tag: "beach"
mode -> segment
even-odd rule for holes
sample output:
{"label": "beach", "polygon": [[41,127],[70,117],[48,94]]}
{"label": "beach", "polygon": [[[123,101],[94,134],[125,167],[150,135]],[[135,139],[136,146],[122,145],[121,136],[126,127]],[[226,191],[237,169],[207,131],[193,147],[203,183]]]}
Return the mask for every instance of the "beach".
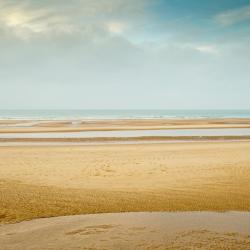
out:
{"label": "beach", "polygon": [[163,0],[76,0],[70,1],[0,0],[0,224],[0,250],[176,250],[250,250],[250,25],[250,0],[233,1]]}
{"label": "beach", "polygon": [[[227,213],[233,211],[250,212],[250,140],[246,137],[233,140],[230,136],[223,138],[211,137],[199,139],[191,137],[187,140],[182,141],[175,137],[167,139],[163,138],[161,143],[155,143],[151,137],[144,138],[148,143],[136,142],[111,144],[105,142],[103,138],[93,138],[102,141],[101,145],[89,143],[82,145],[77,140],[70,144],[63,143],[71,141],[69,137],[55,145],[44,144],[43,138],[36,138],[37,145],[24,135],[35,133],[33,129],[45,132],[42,125],[29,125],[24,128],[18,127],[12,120],[10,128],[2,127],[0,129],[3,136],[8,128],[8,133],[15,134],[18,129],[24,136],[19,144],[10,146],[3,140],[0,149],[0,232],[6,232],[9,223],[13,224],[29,220],[38,226],[40,222],[33,221],[34,219],[76,215],[99,214],[101,219],[107,213],[142,212],[202,212]],[[186,121],[183,126],[199,127],[210,126],[217,129],[224,126],[248,127],[249,119],[243,120],[217,121]],[[162,121],[142,121],[139,130],[147,126],[152,130],[157,130]],[[72,126],[51,121],[45,126],[46,132],[57,129],[60,131],[63,126]],[[0,238],[0,243],[5,241],[6,250],[18,235],[10,233],[10,243]],[[248,239],[244,236],[238,245],[231,245],[239,247],[244,246]],[[19,239],[15,249],[21,249],[26,243]],[[137,123],[132,120],[126,127],[123,122],[119,121],[125,129]],[[204,231],[205,243],[212,233]],[[94,128],[103,128],[103,124],[95,122]],[[94,129],[81,124],[81,129]],[[178,122],[176,126],[170,121],[171,127],[180,126]],[[115,129],[111,126],[105,127],[109,130]],[[154,236],[150,235],[149,239],[155,240]],[[58,245],[51,249],[61,249]],[[56,138],[49,138],[54,143]],[[124,142],[126,137],[119,139]],[[61,217],[62,223],[66,217]],[[96,236],[97,242],[101,239]],[[165,243],[160,246],[169,246]],[[108,120],[107,124],[113,123]],[[25,129],[27,133],[20,130]]]}

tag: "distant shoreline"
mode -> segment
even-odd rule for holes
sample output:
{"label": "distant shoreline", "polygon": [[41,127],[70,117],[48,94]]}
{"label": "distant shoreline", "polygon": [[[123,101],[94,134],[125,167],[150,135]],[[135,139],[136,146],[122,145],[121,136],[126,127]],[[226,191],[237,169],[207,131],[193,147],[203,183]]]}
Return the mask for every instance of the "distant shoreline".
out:
{"label": "distant shoreline", "polygon": [[217,119],[224,118],[222,119],[241,118],[250,118],[250,109],[226,109],[228,110],[222,109],[215,110],[211,109],[205,109],[201,110],[197,109],[90,109],[92,110],[86,109],[35,109],[17,110],[13,109],[7,110],[0,109],[0,120],[16,120],[56,120],[60,121],[67,120],[99,120],[136,119],[140,120],[155,119],[185,119]]}
{"label": "distant shoreline", "polygon": [[74,121],[68,120],[62,121],[46,120],[42,121],[26,120],[0,120],[0,143],[42,143],[56,143],[89,144],[112,143],[116,144],[131,143],[153,143],[176,142],[229,141],[241,141],[250,140],[250,119],[245,118],[243,119],[189,119],[184,120],[180,119],[152,119],[142,120],[134,119],[98,120],[92,121],[80,120]]}
{"label": "distant shoreline", "polygon": [[219,119],[116,119],[108,120],[104,119],[98,120],[81,120],[83,119],[75,120],[25,120],[0,120],[0,133],[19,133],[26,132],[24,133],[47,132],[69,132],[92,131],[104,131],[127,130],[156,130],[179,129],[193,129],[232,128],[250,128],[250,118],[221,118]]}

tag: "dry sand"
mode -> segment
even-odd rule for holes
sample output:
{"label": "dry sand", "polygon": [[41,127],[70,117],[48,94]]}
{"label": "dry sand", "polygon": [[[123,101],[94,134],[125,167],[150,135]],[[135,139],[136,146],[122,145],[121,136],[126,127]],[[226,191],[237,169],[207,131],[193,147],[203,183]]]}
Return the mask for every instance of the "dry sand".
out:
{"label": "dry sand", "polygon": [[164,144],[130,145],[74,146],[24,146],[0,147],[0,223],[17,222],[36,218],[69,215],[110,212],[149,211],[226,211],[231,210],[250,211],[250,142],[194,142],[190,143]]}
{"label": "dry sand", "polygon": [[110,250],[125,249],[183,249],[240,249],[245,250],[250,249],[250,213],[234,212],[224,213],[196,212],[192,213],[189,212],[185,213],[135,213],[107,214],[76,216],[70,216],[36,220],[10,225],[0,226],[0,250],[22,250],[73,249],[88,249],[95,250],[106,249]]}

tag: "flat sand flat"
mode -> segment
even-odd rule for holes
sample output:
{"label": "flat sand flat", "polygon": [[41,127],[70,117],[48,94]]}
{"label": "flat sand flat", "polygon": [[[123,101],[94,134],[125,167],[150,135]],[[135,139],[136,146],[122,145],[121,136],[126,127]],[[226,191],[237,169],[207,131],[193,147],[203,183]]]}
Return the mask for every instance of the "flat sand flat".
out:
{"label": "flat sand flat", "polygon": [[146,249],[221,249],[222,245],[224,249],[250,249],[250,212],[230,212],[224,213],[202,212],[188,212],[174,213],[126,213],[108,214],[90,215],[68,216],[44,219],[40,219],[9,225],[0,226],[0,250],[59,249]]}

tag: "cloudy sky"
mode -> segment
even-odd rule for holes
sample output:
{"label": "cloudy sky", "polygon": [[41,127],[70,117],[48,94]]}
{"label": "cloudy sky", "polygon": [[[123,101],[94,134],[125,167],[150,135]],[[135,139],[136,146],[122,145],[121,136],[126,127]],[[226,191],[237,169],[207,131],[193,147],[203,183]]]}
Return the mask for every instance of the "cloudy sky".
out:
{"label": "cloudy sky", "polygon": [[31,108],[70,108],[87,109],[110,108],[114,109],[141,108],[186,109],[190,108],[207,109],[241,108],[250,109],[250,0],[69,0],[0,0],[0,109]]}

